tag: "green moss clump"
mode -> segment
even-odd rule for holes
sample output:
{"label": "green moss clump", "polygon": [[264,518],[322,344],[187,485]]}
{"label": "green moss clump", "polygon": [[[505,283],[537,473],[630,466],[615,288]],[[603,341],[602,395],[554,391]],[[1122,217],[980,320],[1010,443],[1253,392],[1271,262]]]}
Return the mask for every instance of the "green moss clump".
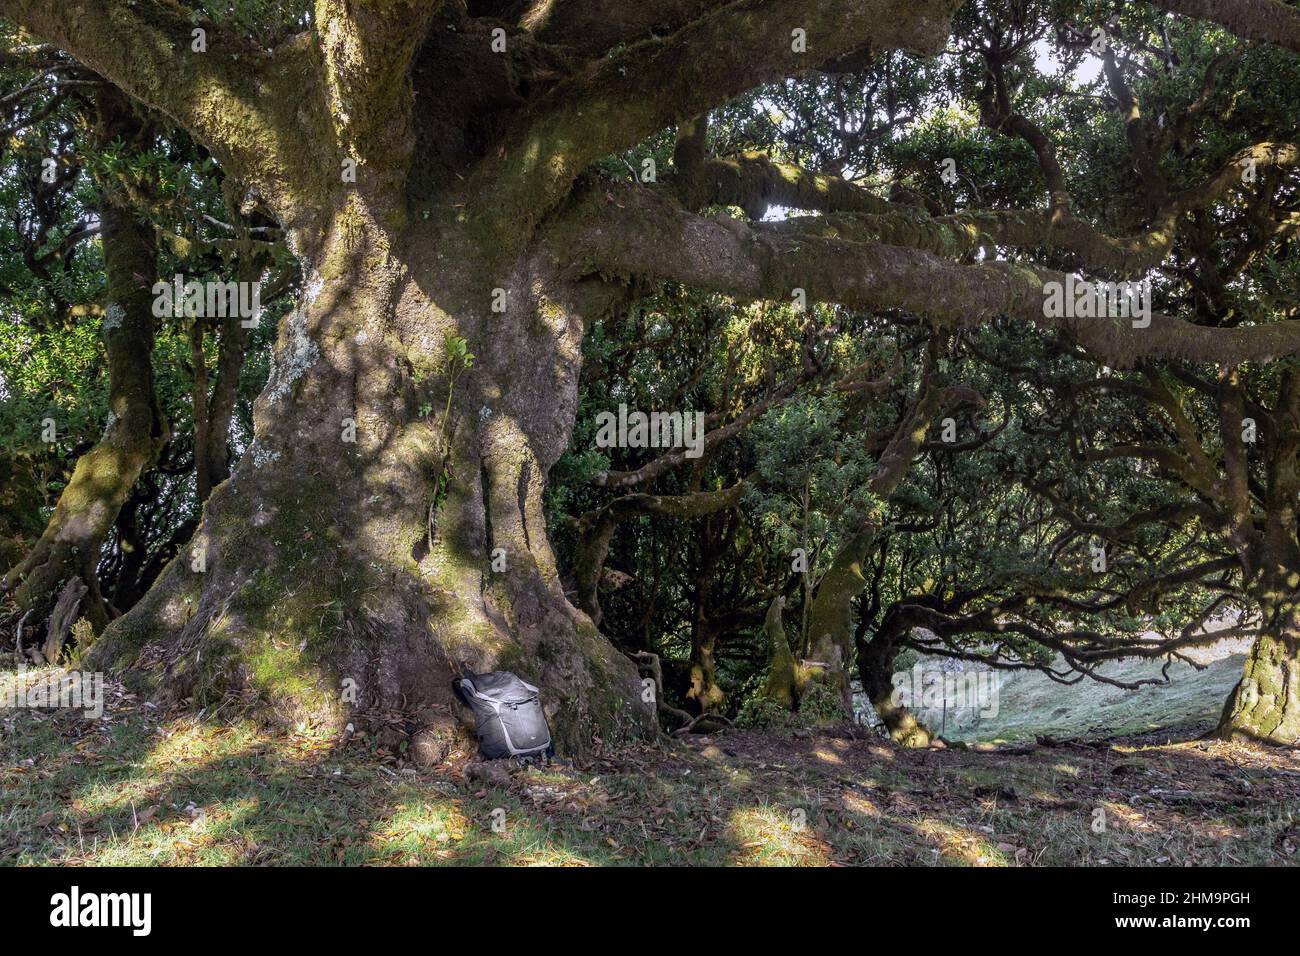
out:
{"label": "green moss clump", "polygon": [[837,692],[829,685],[813,682],[807,685],[799,700],[798,710],[790,710],[777,701],[762,693],[751,694],[742,704],[735,723],[739,727],[763,730],[778,730],[808,727],[840,722],[848,718]]}
{"label": "green moss clump", "polygon": [[847,718],[839,693],[829,685],[823,683],[815,682],[808,685],[800,699],[798,715],[802,724],[807,726],[839,722]]}
{"label": "green moss clump", "polygon": [[800,725],[797,714],[787,709],[775,700],[761,694],[753,694],[744,701],[735,722],[737,727],[764,730],[790,729]]}

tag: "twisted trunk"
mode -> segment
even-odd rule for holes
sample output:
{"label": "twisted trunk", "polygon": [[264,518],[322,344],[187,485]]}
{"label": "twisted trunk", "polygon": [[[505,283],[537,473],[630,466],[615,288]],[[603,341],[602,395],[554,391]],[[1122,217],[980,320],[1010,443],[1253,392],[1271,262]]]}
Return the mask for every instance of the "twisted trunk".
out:
{"label": "twisted trunk", "polygon": [[866,588],[868,581],[862,570],[867,558],[877,542],[877,529],[872,526],[851,537],[836,555],[830,568],[819,584],[809,615],[809,633],[812,637],[811,652],[815,678],[828,684],[839,695],[846,714],[853,714],[848,672],[853,653],[852,601]]}
{"label": "twisted trunk", "polygon": [[151,364],[154,335],[151,287],[155,270],[155,252],[151,229],[109,201],[101,207],[101,231],[108,285],[104,329],[108,382],[108,423],[98,444],[79,459],[68,484],[64,489],[40,539],[4,579],[4,590],[10,592],[20,612],[29,615],[27,627],[47,622],[65,585],[78,580],[85,589],[78,611],[65,623],[69,626],[79,616],[85,616],[98,632],[112,615],[101,593],[96,571],[102,546],[131,490],[143,472],[154,465],[166,438],[166,427],[155,395]]}
{"label": "twisted trunk", "polygon": [[[1246,739],[1286,746],[1300,745],[1300,543],[1295,532],[1300,516],[1300,369],[1291,361],[1284,368],[1279,383],[1266,471],[1265,519],[1254,548],[1245,516],[1247,509],[1238,505],[1231,527],[1248,593],[1254,598],[1260,613],[1261,633],[1249,652],[1243,675],[1225,703],[1216,733],[1226,739]],[[1239,419],[1240,391],[1231,378],[1224,389],[1224,435],[1235,436],[1233,414]],[[1245,501],[1245,458],[1239,446],[1230,462],[1230,473],[1238,483],[1237,502]]]}
{"label": "twisted trunk", "polygon": [[687,693],[688,700],[692,702],[697,713],[712,713],[720,711],[725,701],[725,693],[717,683],[716,666],[716,648],[718,632],[701,601],[697,600],[692,623],[692,645],[689,663],[690,684]]}
{"label": "twisted trunk", "polygon": [[855,636],[859,673],[864,693],[884,725],[891,739],[904,747],[928,747],[936,737],[906,706],[895,702],[893,678],[895,660],[900,650],[899,642],[910,627],[888,611],[879,630],[869,638],[865,633]]}
{"label": "twisted trunk", "polygon": [[789,710],[795,710],[806,682],[806,676],[792,654],[782,621],[785,598],[778,594],[770,604],[765,617],[764,632],[770,645],[768,673],[761,691],[762,696]]}
{"label": "twisted trunk", "polygon": [[1300,745],[1300,623],[1293,617],[1284,628],[1272,629],[1259,637],[1248,655],[1243,676],[1226,702],[1218,730],[1219,735],[1229,739],[1245,739],[1291,747]]}

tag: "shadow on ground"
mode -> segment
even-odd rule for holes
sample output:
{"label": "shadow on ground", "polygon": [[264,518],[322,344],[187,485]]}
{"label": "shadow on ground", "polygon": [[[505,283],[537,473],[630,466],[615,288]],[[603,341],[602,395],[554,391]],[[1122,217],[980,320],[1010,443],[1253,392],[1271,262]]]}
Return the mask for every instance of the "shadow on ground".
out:
{"label": "shadow on ground", "polygon": [[747,865],[907,864],[1005,865],[1292,864],[1300,838],[1300,754],[1241,744],[1142,738],[1007,751],[900,750],[851,726],[774,736],[748,731],[622,749],[589,762],[509,774],[456,755],[437,768],[417,771],[401,757],[360,741],[343,748],[307,736],[268,735],[249,725],[198,721],[191,716],[160,713],[115,689],[104,721],[65,711],[0,710],[0,863],[12,864]]}

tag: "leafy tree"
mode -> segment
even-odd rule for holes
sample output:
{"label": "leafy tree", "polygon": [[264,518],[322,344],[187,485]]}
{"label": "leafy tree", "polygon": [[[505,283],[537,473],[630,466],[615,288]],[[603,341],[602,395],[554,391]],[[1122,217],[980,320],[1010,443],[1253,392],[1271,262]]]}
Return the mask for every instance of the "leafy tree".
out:
{"label": "leafy tree", "polygon": [[[1300,351],[1276,273],[1245,314],[1192,303],[1185,274],[1194,256],[1248,227],[1270,259],[1287,259],[1296,146],[1269,105],[1294,67],[1295,19],[1288,8],[1246,0],[1209,5],[853,0],[442,2],[435,0],[326,0],[202,6],[160,0],[0,1],[15,57],[49,44],[140,103],[219,164],[232,206],[281,232],[303,275],[297,308],[280,325],[270,377],[254,407],[252,444],[208,499],[188,549],[204,561],[173,560],[136,604],[104,630],[87,658],[163,693],[203,703],[238,695],[281,717],[344,723],[341,680],[357,681],[360,712],[406,710],[414,731],[448,741],[453,670],[515,668],[545,688],[561,745],[573,751],[651,731],[655,720],[633,664],[596,628],[591,561],[574,563],[582,609],[571,604],[546,527],[546,478],[572,442],[585,334],[671,282],[740,303],[795,301],[924,330],[925,359],[912,363],[863,489],[861,521],[847,527],[807,606],[816,682],[846,694],[858,603],[888,515],[866,502],[898,495],[942,412],[974,401],[976,390],[940,362],[944,337],[1005,322],[1046,332],[1112,369],[1152,363],[1265,364]],[[1045,310],[1043,294],[1070,271],[1105,280],[1153,279],[1156,307],[1147,323]],[[817,351],[800,334],[796,376],[744,407],[829,388],[853,368],[803,365]],[[1042,45],[1080,63],[1100,35],[1101,80],[1080,84],[1037,65]],[[711,580],[741,532],[706,523],[695,562]],[[108,245],[109,312],[131,293]],[[475,362],[452,382],[445,354],[458,341]],[[736,486],[699,476],[682,493],[718,495]],[[720,427],[756,420],[719,398]],[[1223,30],[1162,18],[1160,7],[1211,20]],[[664,455],[633,470],[659,477],[679,463]],[[145,465],[113,472],[129,488]]]}

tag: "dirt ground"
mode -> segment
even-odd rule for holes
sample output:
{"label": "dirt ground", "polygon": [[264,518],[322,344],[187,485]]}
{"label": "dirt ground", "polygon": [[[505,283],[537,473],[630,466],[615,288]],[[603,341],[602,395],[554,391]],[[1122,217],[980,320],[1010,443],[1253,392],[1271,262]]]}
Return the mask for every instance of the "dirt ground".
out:
{"label": "dirt ground", "polygon": [[346,745],[309,734],[271,734],[248,724],[164,713],[112,687],[107,718],[93,721],[70,711],[0,710],[0,863],[8,864],[741,865],[1107,865],[1296,864],[1300,857],[1300,753],[1154,735],[1101,742],[992,749],[903,750],[849,725],[780,733],[735,731],[623,748],[580,763],[558,760],[539,771],[456,753],[428,770],[364,738]]}

